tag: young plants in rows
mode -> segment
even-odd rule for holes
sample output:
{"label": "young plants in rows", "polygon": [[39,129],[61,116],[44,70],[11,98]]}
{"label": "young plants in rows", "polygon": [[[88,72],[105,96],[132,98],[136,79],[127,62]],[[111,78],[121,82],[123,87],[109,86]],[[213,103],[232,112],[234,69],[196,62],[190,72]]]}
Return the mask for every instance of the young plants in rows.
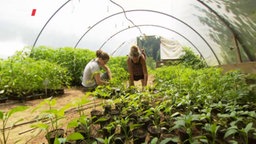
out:
{"label": "young plants in rows", "polygon": [[245,127],[241,127],[241,129],[238,125],[239,121],[234,121],[230,123],[230,127],[228,127],[224,136],[224,139],[228,139],[230,143],[231,142],[235,142],[247,144],[251,143],[255,143],[256,142],[255,138],[256,134],[256,130],[254,126],[253,128],[253,122],[248,123]]}

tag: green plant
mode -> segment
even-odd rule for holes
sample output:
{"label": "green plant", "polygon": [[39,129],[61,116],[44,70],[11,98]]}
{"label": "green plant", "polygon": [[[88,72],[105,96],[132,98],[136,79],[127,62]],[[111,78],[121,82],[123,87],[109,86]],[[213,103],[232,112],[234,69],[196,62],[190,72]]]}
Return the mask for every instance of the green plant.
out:
{"label": "green plant", "polygon": [[1,144],[7,144],[9,138],[10,132],[13,127],[17,123],[23,120],[24,119],[20,119],[15,121],[11,124],[10,128],[7,128],[8,124],[9,124],[9,120],[14,113],[15,115],[15,113],[24,111],[29,107],[23,106],[19,106],[15,107],[6,112],[4,112],[0,111],[0,119],[2,123],[1,132],[2,136],[2,140],[0,136],[0,140]]}
{"label": "green plant", "polygon": [[80,117],[84,115],[85,115],[85,114],[82,108],[85,104],[89,103],[90,101],[88,97],[90,95],[86,94],[81,98],[76,99],[73,103],[74,106],[75,104],[78,113]]}
{"label": "green plant", "polygon": [[251,122],[247,124],[244,128],[238,128],[236,124],[237,124],[238,121],[235,121],[230,124],[231,125],[227,130],[224,136],[224,138],[226,138],[237,133],[241,135],[242,138],[244,143],[247,144],[248,144],[248,140],[249,134],[250,131],[254,131],[254,133],[256,129],[253,127],[253,123]]}
{"label": "green plant", "polygon": [[204,129],[209,132],[210,132],[211,136],[211,144],[215,144],[216,140],[217,136],[216,138],[218,130],[220,126],[219,127],[216,123],[212,124],[207,123],[206,125],[205,123]]}
{"label": "green plant", "polygon": [[188,47],[184,47],[183,50],[184,54],[185,53],[184,55],[180,57],[181,61],[181,64],[186,66],[187,67],[192,67],[194,69],[198,69],[207,67],[207,63],[202,59],[203,58],[197,55]]}
{"label": "green plant", "polygon": [[[108,137],[103,138],[105,139],[101,138],[96,138],[97,141],[101,144],[112,144],[113,142],[112,143],[112,139],[114,135],[114,134]],[[92,143],[94,144],[95,143],[96,144],[97,142]]]}
{"label": "green plant", "polygon": [[117,127],[118,125],[121,129],[121,133],[122,131],[125,136],[125,139],[128,140],[129,139],[130,131],[129,122],[130,120],[128,116],[127,117],[119,119],[116,120]]}
{"label": "green plant", "polygon": [[[48,122],[40,122],[37,124],[31,126],[37,128],[44,130],[48,133],[51,131],[58,130],[60,128],[59,121],[64,118],[65,118],[65,112],[71,105],[72,104],[68,104],[63,107],[62,107],[59,109],[54,108],[54,107],[56,104],[56,99],[52,99],[52,97],[50,97],[41,102],[33,111],[37,110],[39,108],[45,107],[45,105],[48,106],[48,109],[41,112],[39,117],[42,119],[45,119],[50,121]],[[49,141],[49,139],[48,135],[46,135],[47,140]]]}
{"label": "green plant", "polygon": [[44,60],[48,61],[52,63],[56,63],[62,67],[64,67],[68,70],[67,75],[72,78],[71,83],[72,87],[74,85],[80,85],[81,81],[81,77],[84,67],[91,59],[95,57],[95,52],[92,51],[87,49],[76,48],[76,49],[69,47],[57,48],[53,48],[44,46],[34,47],[30,55],[30,57],[36,60]]}
{"label": "green plant", "polygon": [[69,134],[65,140],[67,141],[72,140],[78,140],[89,139],[90,137],[91,123],[91,119],[86,117],[85,115],[82,115],[78,118],[76,118],[70,121],[68,124],[67,128],[73,128],[76,130],[73,133]]}
{"label": "green plant", "polygon": [[175,125],[171,128],[171,132],[173,130],[183,130],[181,131],[179,131],[183,133],[183,131],[189,136],[187,137],[189,138],[185,137],[184,137],[185,139],[182,138],[182,139],[184,142],[188,141],[190,143],[199,142],[200,139],[204,139],[201,135],[199,136],[193,136],[193,132],[195,125],[195,121],[198,121],[199,119],[199,115],[194,114],[190,113],[188,115],[184,115],[178,116],[176,121],[174,123]]}
{"label": "green plant", "polygon": [[14,55],[1,63],[0,76],[1,74],[1,80],[0,84],[1,90],[4,90],[4,94],[8,96],[16,96],[20,97],[29,95],[40,92],[44,92],[45,88],[54,90],[63,88],[65,86],[69,86],[70,77],[66,75],[67,69],[64,68],[54,63],[49,62],[44,60],[35,60],[28,57],[25,57],[21,55]]}

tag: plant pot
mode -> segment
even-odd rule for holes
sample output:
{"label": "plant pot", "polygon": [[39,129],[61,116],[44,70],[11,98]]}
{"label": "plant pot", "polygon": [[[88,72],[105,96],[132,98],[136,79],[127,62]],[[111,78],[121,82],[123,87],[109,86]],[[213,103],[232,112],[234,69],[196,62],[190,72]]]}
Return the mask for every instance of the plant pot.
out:
{"label": "plant pot", "polygon": [[115,109],[117,109],[121,111],[122,109],[125,105],[126,104],[119,102],[121,103],[116,103],[115,105]]}
{"label": "plant pot", "polygon": [[[162,133],[161,136],[160,140],[162,141],[168,138],[175,138],[176,135],[173,133]],[[176,142],[172,139],[170,140],[165,144],[176,144],[179,142]]]}
{"label": "plant pot", "polygon": [[118,116],[120,114],[120,110],[116,109],[112,109],[110,112],[111,115],[114,116]]}
{"label": "plant pot", "polygon": [[114,143],[117,144],[124,144],[125,142],[125,135],[121,134],[116,134],[114,137]]}
{"label": "plant pot", "polygon": [[111,105],[105,105],[103,106],[104,110],[104,115],[110,114],[111,110]]}
{"label": "plant pot", "polygon": [[82,140],[77,140],[75,144],[91,144],[95,142],[97,143],[96,139],[92,137],[90,137],[90,138]]}
{"label": "plant pot", "polygon": [[146,137],[147,135],[147,131],[145,129],[139,128],[140,129],[136,129],[132,131],[133,137],[133,143],[136,144],[140,144],[144,142],[145,142]]}
{"label": "plant pot", "polygon": [[111,120],[109,116],[102,116],[101,119],[102,120],[97,122],[99,125],[100,123],[100,128],[102,128],[110,123]]}
{"label": "plant pot", "polygon": [[142,124],[142,128],[147,129],[147,128],[150,124],[151,126],[153,122],[150,118],[146,117],[141,117],[138,119],[138,123],[141,124]]}
{"label": "plant pot", "polygon": [[102,111],[94,109],[89,113],[91,114],[92,122],[94,122],[98,120],[103,114],[102,115]]}
{"label": "plant pot", "polygon": [[6,103],[6,102],[8,99],[8,97],[2,96],[0,98],[0,103]]}
{"label": "plant pot", "polygon": [[63,138],[64,136],[64,129],[57,129],[53,130],[49,132],[45,135],[46,140],[47,138],[48,144],[54,144],[55,137],[56,138]]}
{"label": "plant pot", "polygon": [[148,131],[152,137],[158,137],[159,139],[161,132],[161,128],[158,126],[153,125],[149,125],[147,128]]}
{"label": "plant pot", "polygon": [[149,101],[145,101],[145,100],[141,102],[141,105],[144,110],[146,110],[150,108]]}
{"label": "plant pot", "polygon": [[105,126],[102,130],[102,132],[103,138],[108,137],[109,137],[115,133],[115,128],[114,127],[110,127],[112,128],[108,130]]}
{"label": "plant pot", "polygon": [[189,135],[184,131],[186,130],[181,129],[179,131],[178,129],[178,134],[182,143],[187,144],[188,144],[190,143],[186,140],[189,139]]}
{"label": "plant pot", "polygon": [[84,139],[86,139],[90,138],[90,129],[88,129],[85,125],[81,125],[81,123],[79,126],[75,127],[74,131],[75,129],[75,132],[79,132],[82,136],[83,134]]}

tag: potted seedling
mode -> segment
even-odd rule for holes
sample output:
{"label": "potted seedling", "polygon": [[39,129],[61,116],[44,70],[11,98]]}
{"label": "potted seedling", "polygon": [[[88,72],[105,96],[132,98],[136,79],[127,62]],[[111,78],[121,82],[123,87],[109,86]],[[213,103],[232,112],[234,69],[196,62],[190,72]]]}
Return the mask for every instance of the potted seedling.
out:
{"label": "potted seedling", "polygon": [[11,117],[12,115],[13,117],[13,114],[24,111],[29,107],[21,106],[17,106],[19,107],[15,107],[6,112],[0,111],[0,121],[2,124],[1,130],[2,138],[0,136],[0,140],[1,144],[7,144],[8,142],[9,137],[11,129],[12,129],[15,124],[23,120],[24,119],[20,119],[12,123],[12,124],[9,129],[8,127],[7,129],[8,124],[9,126],[9,121]]}
{"label": "potted seedling", "polygon": [[[68,140],[76,140],[78,144],[79,143],[85,141],[93,141],[93,138],[91,136],[91,119],[86,117],[87,116],[83,115],[78,118],[73,119],[73,120],[68,123],[68,128],[74,128],[74,133],[71,133],[71,134],[67,136]],[[81,135],[80,137],[77,133],[81,134]]]}
{"label": "potted seedling", "polygon": [[146,112],[146,116],[150,117],[153,122],[150,126],[149,124],[147,128],[148,132],[152,135],[151,136],[155,137],[159,137],[160,135],[161,129],[160,125],[161,113],[160,108],[158,105],[157,107],[151,108],[146,111],[144,112]]}
{"label": "potted seedling", "polygon": [[245,144],[249,144],[249,133],[250,131],[254,131],[255,133],[256,129],[253,126],[253,122],[248,123],[244,128],[237,128],[239,127],[235,124],[238,122],[231,122],[231,124],[229,125],[231,125],[227,130],[224,136],[224,138],[228,138],[230,136],[237,134],[239,134],[242,139],[243,143]]}
{"label": "potted seedling", "polygon": [[49,144],[53,144],[56,139],[64,137],[64,129],[60,127],[59,122],[61,119],[65,118],[65,112],[70,106],[70,104],[68,104],[63,107],[59,109],[54,108],[54,107],[56,104],[56,99],[52,99],[51,97],[47,99],[46,99],[37,106],[34,110],[36,110],[41,107],[47,105],[48,107],[48,109],[41,112],[41,118],[49,121],[48,123],[46,122],[41,122],[31,126],[34,127],[39,128],[46,131],[46,133],[45,137],[47,140]]}

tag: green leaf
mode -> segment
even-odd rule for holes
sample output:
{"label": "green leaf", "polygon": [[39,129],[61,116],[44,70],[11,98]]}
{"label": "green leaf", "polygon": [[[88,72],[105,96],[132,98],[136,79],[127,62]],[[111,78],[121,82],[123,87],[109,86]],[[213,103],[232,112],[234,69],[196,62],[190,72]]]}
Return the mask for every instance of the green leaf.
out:
{"label": "green leaf", "polygon": [[7,117],[10,117],[12,114],[26,110],[28,107],[26,106],[18,106],[13,108],[7,113]]}
{"label": "green leaf", "polygon": [[237,133],[237,129],[230,129],[225,133],[224,138],[226,138],[231,135]]}
{"label": "green leaf", "polygon": [[77,120],[78,119],[73,119],[73,120],[69,122],[67,128],[74,128],[78,126],[79,124]]}
{"label": "green leaf", "polygon": [[61,144],[58,138],[55,138],[54,140],[54,144]]}
{"label": "green leaf", "polygon": [[162,144],[167,144],[169,142],[174,142],[178,143],[179,139],[180,138],[177,137],[173,138],[166,138],[159,143]]}
{"label": "green leaf", "polygon": [[4,115],[4,113],[0,111],[0,119],[3,119]]}
{"label": "green leaf", "polygon": [[248,126],[245,127],[245,131],[248,135],[248,132],[252,129],[253,123],[252,122],[246,125]]}
{"label": "green leaf", "polygon": [[105,140],[102,138],[96,138],[97,141],[103,144],[105,144]]}
{"label": "green leaf", "polygon": [[154,137],[151,142],[150,144],[157,144],[158,138],[156,137]]}
{"label": "green leaf", "polygon": [[49,126],[50,125],[48,125],[44,123],[37,123],[39,124],[35,124],[30,127],[35,128],[39,128],[45,130],[47,130]]}
{"label": "green leaf", "polygon": [[72,134],[68,135],[67,139],[68,141],[71,140],[71,141],[80,140],[84,139],[83,135],[80,133],[76,132],[74,133],[70,133]]}

